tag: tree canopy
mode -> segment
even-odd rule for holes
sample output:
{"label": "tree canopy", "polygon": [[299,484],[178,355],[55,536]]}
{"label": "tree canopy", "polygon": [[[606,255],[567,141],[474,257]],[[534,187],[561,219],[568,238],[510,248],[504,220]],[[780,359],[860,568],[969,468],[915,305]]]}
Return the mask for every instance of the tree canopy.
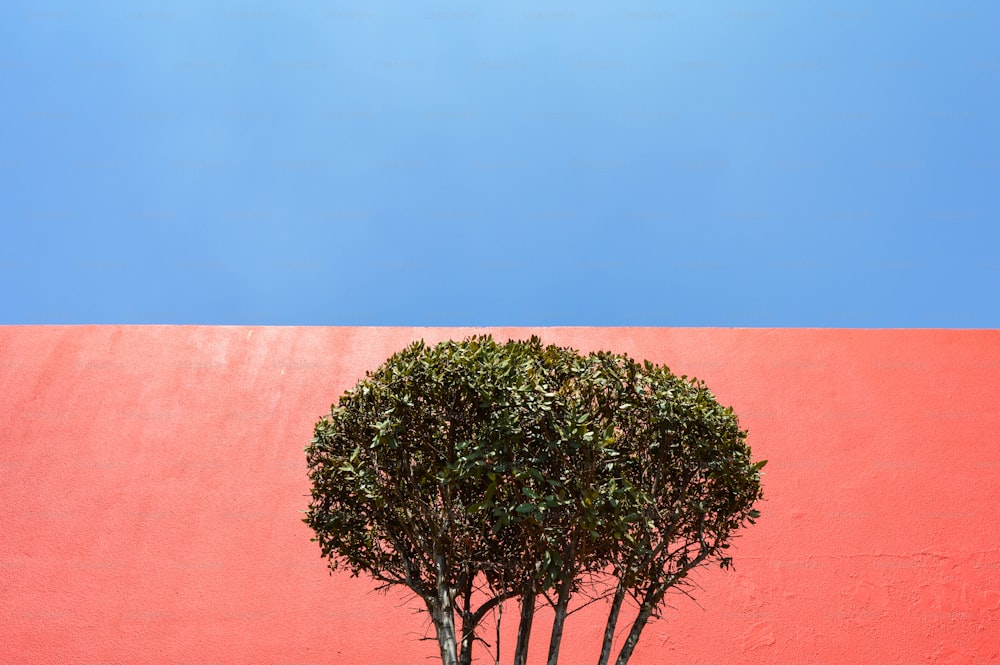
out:
{"label": "tree canopy", "polygon": [[405,585],[423,600],[433,622],[443,665],[469,665],[486,617],[508,600],[521,606],[513,662],[524,665],[536,606],[547,600],[556,613],[549,639],[548,664],[556,665],[571,597],[582,592],[610,600],[599,664],[609,664],[622,607],[629,600],[639,608],[614,663],[627,663],[645,625],[662,607],[668,590],[684,586],[690,569],[713,560],[726,567],[732,562],[726,553],[735,531],[759,517],[753,506],[761,497],[760,469],[765,462],[754,462],[734,410],[721,406],[703,382],[674,375],[667,368],[609,352],[581,354],[572,349],[544,344],[536,337],[499,344],[487,335],[428,346],[419,341],[397,353],[343,395],[316,424],[307,455],[313,497],[305,518],[330,565],[370,576],[385,586]]}

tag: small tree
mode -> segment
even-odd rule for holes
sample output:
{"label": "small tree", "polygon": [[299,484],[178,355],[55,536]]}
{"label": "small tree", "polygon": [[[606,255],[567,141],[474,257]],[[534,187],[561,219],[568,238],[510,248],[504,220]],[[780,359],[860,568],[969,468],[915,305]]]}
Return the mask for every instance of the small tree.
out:
{"label": "small tree", "polygon": [[[714,559],[727,568],[731,561],[724,553],[737,528],[759,516],[752,506],[761,497],[760,472],[763,462],[754,463],[734,412],[719,405],[704,384],[671,374],[667,368],[608,353],[582,355],[571,349],[543,345],[538,338],[499,344],[485,336],[428,347],[420,341],[402,350],[344,394],[317,426],[306,452],[313,489],[306,519],[332,569],[342,565],[355,575],[366,573],[386,586],[405,585],[423,600],[433,622],[443,665],[469,665],[484,619],[510,599],[521,605],[513,663],[525,664],[535,611],[541,599],[552,604],[555,616],[549,638],[548,664],[556,665],[571,597],[583,589],[611,601],[599,663],[609,664],[622,607],[630,598],[639,609],[615,662],[626,665],[649,618],[656,616],[669,589],[684,586],[690,569]],[[501,661],[498,627],[495,660]]]}

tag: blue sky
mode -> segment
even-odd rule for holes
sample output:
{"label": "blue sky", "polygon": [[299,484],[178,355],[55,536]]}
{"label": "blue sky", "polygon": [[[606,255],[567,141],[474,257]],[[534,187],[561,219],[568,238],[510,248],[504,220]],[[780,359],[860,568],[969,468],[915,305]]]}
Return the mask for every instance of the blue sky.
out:
{"label": "blue sky", "polygon": [[336,0],[79,3],[31,0],[0,5],[0,324],[127,323],[326,325],[587,325],[997,328],[1000,324],[1000,40],[1000,2],[905,1],[527,2],[396,2]]}

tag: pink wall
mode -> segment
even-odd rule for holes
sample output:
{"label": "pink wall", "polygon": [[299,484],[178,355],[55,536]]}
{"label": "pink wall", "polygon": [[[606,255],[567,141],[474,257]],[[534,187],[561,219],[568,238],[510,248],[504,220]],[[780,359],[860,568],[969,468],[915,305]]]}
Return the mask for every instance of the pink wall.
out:
{"label": "pink wall", "polygon": [[[426,620],[402,594],[373,594],[368,580],[329,575],[301,517],[309,490],[302,451],[316,419],[365,372],[416,337],[432,342],[487,331],[500,339],[537,333],[547,342],[628,353],[704,379],[740,415],[756,457],[769,459],[761,521],[736,542],[734,572],[706,570],[697,604],[679,596],[664,620],[648,627],[633,662],[639,664],[909,665],[919,663],[978,665],[1000,663],[1000,548],[994,512],[1000,503],[1000,331],[542,328],[538,329],[100,327],[0,327],[0,663],[429,663],[435,652]],[[575,665],[595,662],[599,616],[585,612],[570,618],[563,662]]]}

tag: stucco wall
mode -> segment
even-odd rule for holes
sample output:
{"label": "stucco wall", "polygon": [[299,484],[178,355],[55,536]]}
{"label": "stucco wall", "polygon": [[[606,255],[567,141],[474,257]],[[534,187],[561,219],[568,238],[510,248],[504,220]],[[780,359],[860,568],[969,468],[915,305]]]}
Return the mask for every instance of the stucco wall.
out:
{"label": "stucco wall", "polygon": [[[303,450],[315,422],[343,390],[413,338],[433,341],[487,331],[502,339],[538,333],[547,342],[628,353],[704,379],[722,402],[737,409],[756,457],[768,459],[762,519],[736,542],[735,571],[705,570],[697,603],[678,596],[663,620],[648,627],[633,662],[637,664],[1000,664],[1000,546],[994,513],[1000,502],[1000,331],[684,329],[482,329],[45,326],[0,329],[0,663],[428,663],[436,652],[427,620],[403,594],[372,594],[369,580],[329,575],[300,516],[308,501]],[[570,618],[563,662],[574,665],[595,662],[600,614],[586,611]]]}

